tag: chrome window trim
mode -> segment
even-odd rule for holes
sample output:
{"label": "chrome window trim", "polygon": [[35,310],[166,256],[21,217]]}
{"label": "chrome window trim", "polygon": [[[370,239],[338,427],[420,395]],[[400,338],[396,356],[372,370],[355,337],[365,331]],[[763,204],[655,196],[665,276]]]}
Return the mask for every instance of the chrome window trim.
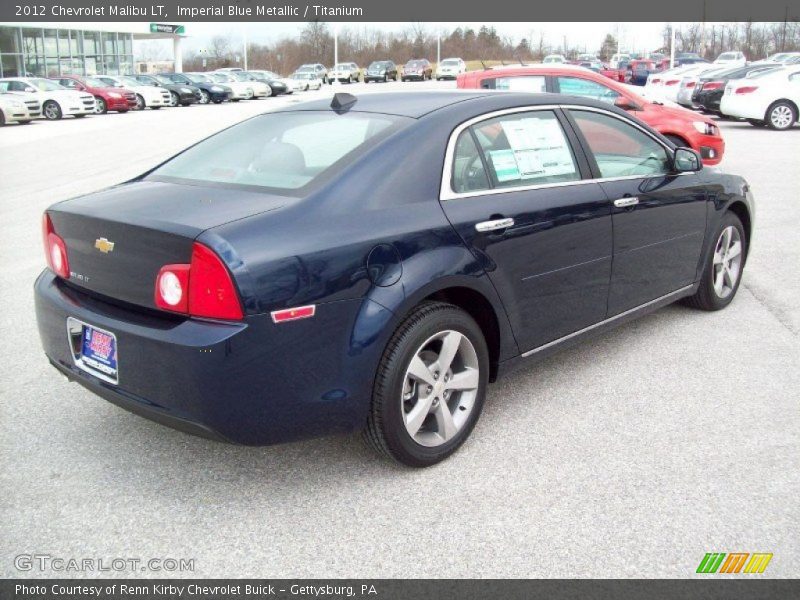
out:
{"label": "chrome window trim", "polygon": [[[578,110],[600,113],[617,119],[634,127],[662,146],[671,155],[675,154],[671,148],[661,140],[655,137],[648,131],[636,123],[610,111],[594,107],[568,104],[560,105],[552,104],[510,108],[495,111],[474,117],[458,125],[451,134],[448,141],[441,181],[439,199],[443,201],[482,196],[560,187],[655,177],[660,175],[636,175],[616,177],[580,179],[572,181],[498,188],[492,188],[467,192],[457,192],[452,189],[452,172],[456,142],[463,131],[474,125],[483,121],[511,114],[559,109]],[[684,175],[688,173],[678,173],[674,175]],[[568,136],[565,131],[565,136],[569,142]]]}

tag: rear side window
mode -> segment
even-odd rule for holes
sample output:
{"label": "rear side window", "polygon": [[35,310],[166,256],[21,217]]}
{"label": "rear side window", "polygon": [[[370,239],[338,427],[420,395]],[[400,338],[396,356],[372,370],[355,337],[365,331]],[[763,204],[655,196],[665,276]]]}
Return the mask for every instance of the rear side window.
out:
{"label": "rear side window", "polygon": [[460,133],[456,145],[454,155],[452,185],[455,192],[464,193],[489,189],[490,185],[481,155],[474,141],[472,131],[468,129]]}
{"label": "rear side window", "polygon": [[301,188],[326,175],[334,174],[339,166],[401,127],[408,119],[391,115],[349,112],[341,115],[328,111],[301,111],[265,114],[232,127],[190,148],[152,172],[149,177],[156,178],[261,187],[287,191]]}
{"label": "rear side window", "polygon": [[647,134],[630,124],[620,119],[603,114],[588,111],[572,110],[570,111],[587,142],[603,178],[611,178],[631,176],[651,176],[670,173],[671,169],[671,159],[665,147]]}
{"label": "rear side window", "polygon": [[574,77],[558,77],[557,79],[560,93],[563,94],[584,97],[609,103],[613,103],[621,95],[609,87],[593,81]]}
{"label": "rear side window", "polygon": [[501,77],[486,79],[481,82],[482,89],[493,89],[505,91],[525,92],[534,93],[542,93],[546,92],[546,84],[544,76],[532,75],[520,75],[522,76],[505,77]]}

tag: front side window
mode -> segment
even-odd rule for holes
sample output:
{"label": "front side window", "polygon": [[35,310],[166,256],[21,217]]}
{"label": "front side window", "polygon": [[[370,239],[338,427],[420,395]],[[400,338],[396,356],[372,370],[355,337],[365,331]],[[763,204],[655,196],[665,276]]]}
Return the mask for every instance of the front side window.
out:
{"label": "front side window", "polygon": [[321,112],[303,111],[266,114],[232,127],[192,147],[155,170],[148,177],[172,180],[261,187],[285,191],[298,190],[324,175],[335,173],[339,163],[352,160],[355,155],[365,151],[373,144],[401,126],[407,119],[390,115],[351,112],[343,115],[327,111]]}
{"label": "front side window", "polygon": [[560,93],[563,94],[583,97],[614,104],[613,103],[621,95],[612,89],[599,83],[590,80],[574,77],[566,77],[562,76],[557,78]]}
{"label": "front side window", "polygon": [[618,118],[590,111],[570,110],[594,157],[602,178],[611,178],[633,176],[653,176],[671,172],[671,161],[669,153],[663,145],[636,127]]}

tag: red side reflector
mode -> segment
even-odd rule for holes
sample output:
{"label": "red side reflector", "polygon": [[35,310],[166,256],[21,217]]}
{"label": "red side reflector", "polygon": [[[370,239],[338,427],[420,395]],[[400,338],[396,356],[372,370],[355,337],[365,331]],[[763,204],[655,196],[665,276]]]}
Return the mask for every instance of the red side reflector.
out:
{"label": "red side reflector", "polygon": [[651,80],[651,83],[656,84],[661,82],[661,79],[659,78],[655,78]]}
{"label": "red side reflector", "polygon": [[296,320],[313,317],[315,314],[315,305],[304,306],[291,308],[271,312],[271,316],[274,323],[279,323]]}
{"label": "red side reflector", "polygon": [[724,84],[724,82],[720,81],[715,81],[711,82],[707,82],[702,85],[702,90],[707,91],[721,88]]}
{"label": "red side reflector", "polygon": [[670,86],[679,83],[679,80],[668,80],[670,81],[666,81],[665,84],[666,85]]}
{"label": "red side reflector", "polygon": [[694,88],[696,84],[696,82],[689,82],[688,84],[687,82],[686,88]]}

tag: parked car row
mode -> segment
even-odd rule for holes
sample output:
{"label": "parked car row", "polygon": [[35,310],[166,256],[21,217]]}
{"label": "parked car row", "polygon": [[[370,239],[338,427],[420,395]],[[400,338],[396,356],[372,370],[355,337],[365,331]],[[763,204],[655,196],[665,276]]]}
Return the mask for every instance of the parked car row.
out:
{"label": "parked car row", "polygon": [[797,122],[800,104],[800,62],[759,61],[741,66],[718,64],[678,68],[650,78],[645,88],[648,97],[675,102],[686,108],[712,113],[725,117],[744,119],[756,126],[782,130],[790,129]]}
{"label": "parked car row", "polygon": [[66,116],[83,117],[88,114],[123,113],[133,110],[158,109],[170,107],[259,99],[314,88],[313,82],[302,83],[295,80],[286,80],[268,71],[221,70],[208,72],[142,74],[131,76],[100,75],[92,76],[66,75],[51,78],[33,77],[12,77],[0,79],[0,125],[13,122],[28,123],[35,119],[59,120]]}

